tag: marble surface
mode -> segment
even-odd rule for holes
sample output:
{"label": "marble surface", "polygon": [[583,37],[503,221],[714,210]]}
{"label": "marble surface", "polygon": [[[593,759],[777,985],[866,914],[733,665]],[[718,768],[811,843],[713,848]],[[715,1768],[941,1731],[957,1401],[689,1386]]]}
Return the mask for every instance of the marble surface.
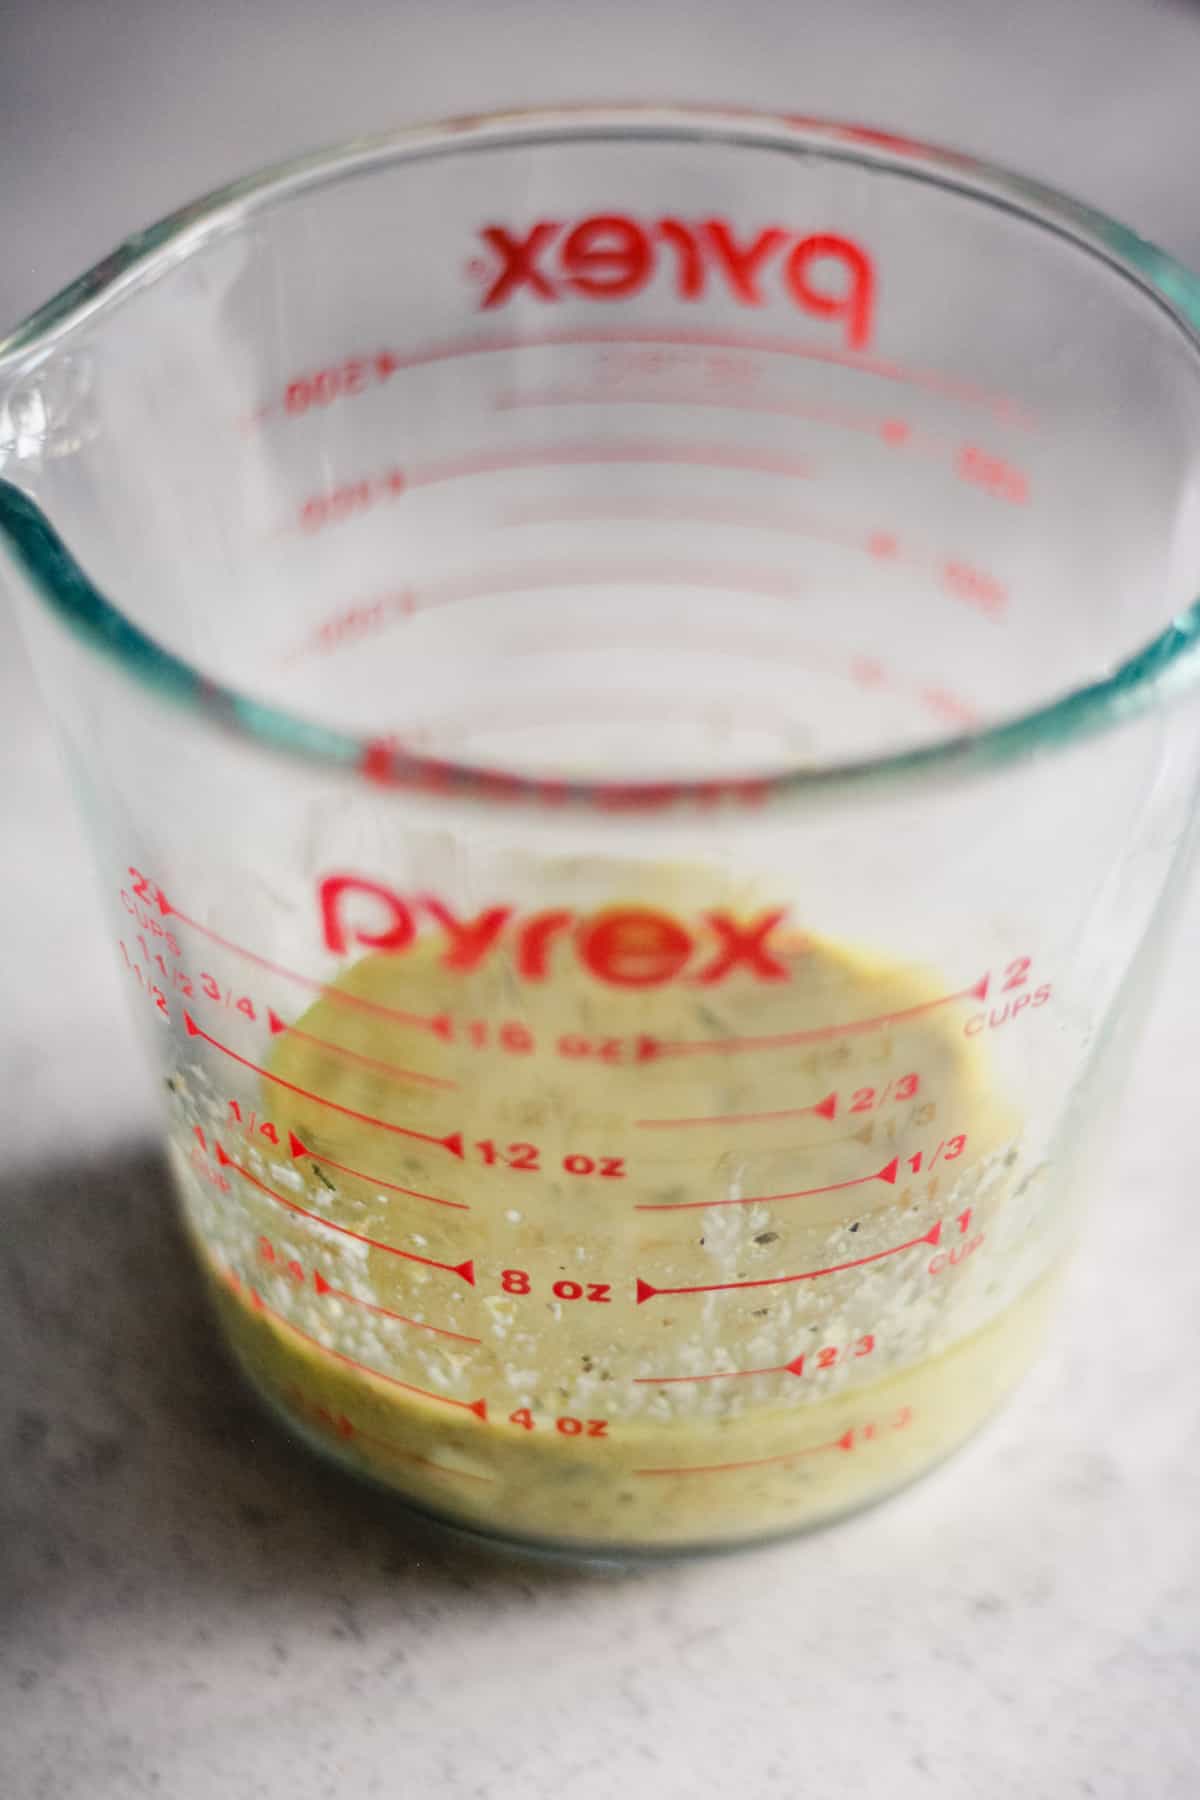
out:
{"label": "marble surface", "polygon": [[[9,617],[0,614],[0,998],[0,1790],[8,1800],[313,1800],[377,1795],[442,1800],[786,1798],[1191,1800],[1200,1788],[1200,1384],[1196,1377],[1200,1218],[1189,1148],[1200,1037],[1200,891],[1193,898],[1140,1054],[1088,1237],[1049,1351],[1005,1415],[944,1470],[886,1507],[812,1538],[710,1561],[587,1574],[490,1557],[432,1537],[296,1451],[260,1418],[219,1355],[171,1217],[153,1142],[153,1115],[59,767]],[[0,58],[0,321],[10,321],[132,226],[242,167],[363,125],[537,96],[668,91],[858,114],[1009,158],[1128,216],[1197,261],[1200,14],[1190,5],[847,6],[837,27],[814,5],[581,8],[555,49],[545,7],[507,3],[462,24],[478,53],[464,70],[447,50],[445,7],[266,3],[238,21],[231,5],[88,8],[57,2],[6,14]]]}

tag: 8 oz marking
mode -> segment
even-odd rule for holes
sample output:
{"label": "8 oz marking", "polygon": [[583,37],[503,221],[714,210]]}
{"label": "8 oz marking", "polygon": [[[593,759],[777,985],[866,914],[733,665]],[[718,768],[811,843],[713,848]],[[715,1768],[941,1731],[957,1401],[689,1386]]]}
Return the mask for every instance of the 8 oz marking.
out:
{"label": "8 oz marking", "polygon": [[[606,1304],[612,1301],[612,1287],[610,1283],[598,1282],[581,1283],[568,1277],[555,1282],[551,1290],[556,1299],[569,1302],[583,1299],[591,1303]],[[530,1273],[524,1269],[511,1268],[501,1271],[501,1289],[508,1294],[518,1296],[529,1295],[532,1291],[533,1285]]]}

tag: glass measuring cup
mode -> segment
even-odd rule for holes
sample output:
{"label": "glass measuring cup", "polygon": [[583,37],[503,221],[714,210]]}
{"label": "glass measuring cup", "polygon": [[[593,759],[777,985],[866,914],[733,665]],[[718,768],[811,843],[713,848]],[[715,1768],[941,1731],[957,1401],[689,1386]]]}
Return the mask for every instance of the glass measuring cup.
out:
{"label": "glass measuring cup", "polygon": [[1196,680],[1200,402],[1193,279],[1112,223],[969,161],[851,128],[726,114],[632,110],[486,120],[359,145],[233,187],[131,242],[0,345],[0,539],[95,844],[117,952],[165,1095],[169,1149],[187,1230],[235,1355],[270,1408],[319,1452],[461,1526],[581,1552],[723,1544],[815,1523],[886,1494],[950,1452],[994,1407],[1028,1363],[1118,1089],[1132,1014],[1185,858],[1198,768],[1198,709],[1166,703]]}

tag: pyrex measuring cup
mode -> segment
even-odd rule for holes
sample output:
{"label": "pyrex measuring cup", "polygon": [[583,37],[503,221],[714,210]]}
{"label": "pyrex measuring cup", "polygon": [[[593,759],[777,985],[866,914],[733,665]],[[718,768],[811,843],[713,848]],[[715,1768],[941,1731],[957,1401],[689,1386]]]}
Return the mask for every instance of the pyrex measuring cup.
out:
{"label": "pyrex measuring cup", "polygon": [[130,242],[2,346],[0,536],[95,842],[119,960],[163,1084],[169,1146],[187,1231],[237,1358],[271,1409],[325,1456],[466,1527],[579,1550],[720,1544],[820,1521],[889,1492],[949,1452],[991,1411],[1029,1360],[1119,1079],[1131,1008],[1183,858],[1198,770],[1200,709],[1166,701],[1197,678],[1199,302],[1192,278],[1107,221],[978,165],[860,130],[730,115],[628,111],[487,120],[355,146],[234,187]]}

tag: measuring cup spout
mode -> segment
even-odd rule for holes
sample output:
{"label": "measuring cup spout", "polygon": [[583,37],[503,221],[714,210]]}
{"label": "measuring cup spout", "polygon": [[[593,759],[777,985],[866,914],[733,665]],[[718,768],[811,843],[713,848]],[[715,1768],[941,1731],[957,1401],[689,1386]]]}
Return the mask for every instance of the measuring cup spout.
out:
{"label": "measuring cup spout", "polygon": [[44,407],[34,385],[24,378],[19,366],[0,357],[0,475],[16,476],[17,464],[38,456],[45,440]]}
{"label": "measuring cup spout", "polygon": [[28,488],[36,486],[45,468],[65,457],[76,456],[100,440],[101,423],[95,390],[93,359],[87,350],[80,348],[70,327],[59,329],[51,349],[41,342],[35,351],[23,342],[19,349],[7,352],[0,344],[0,473]]}

